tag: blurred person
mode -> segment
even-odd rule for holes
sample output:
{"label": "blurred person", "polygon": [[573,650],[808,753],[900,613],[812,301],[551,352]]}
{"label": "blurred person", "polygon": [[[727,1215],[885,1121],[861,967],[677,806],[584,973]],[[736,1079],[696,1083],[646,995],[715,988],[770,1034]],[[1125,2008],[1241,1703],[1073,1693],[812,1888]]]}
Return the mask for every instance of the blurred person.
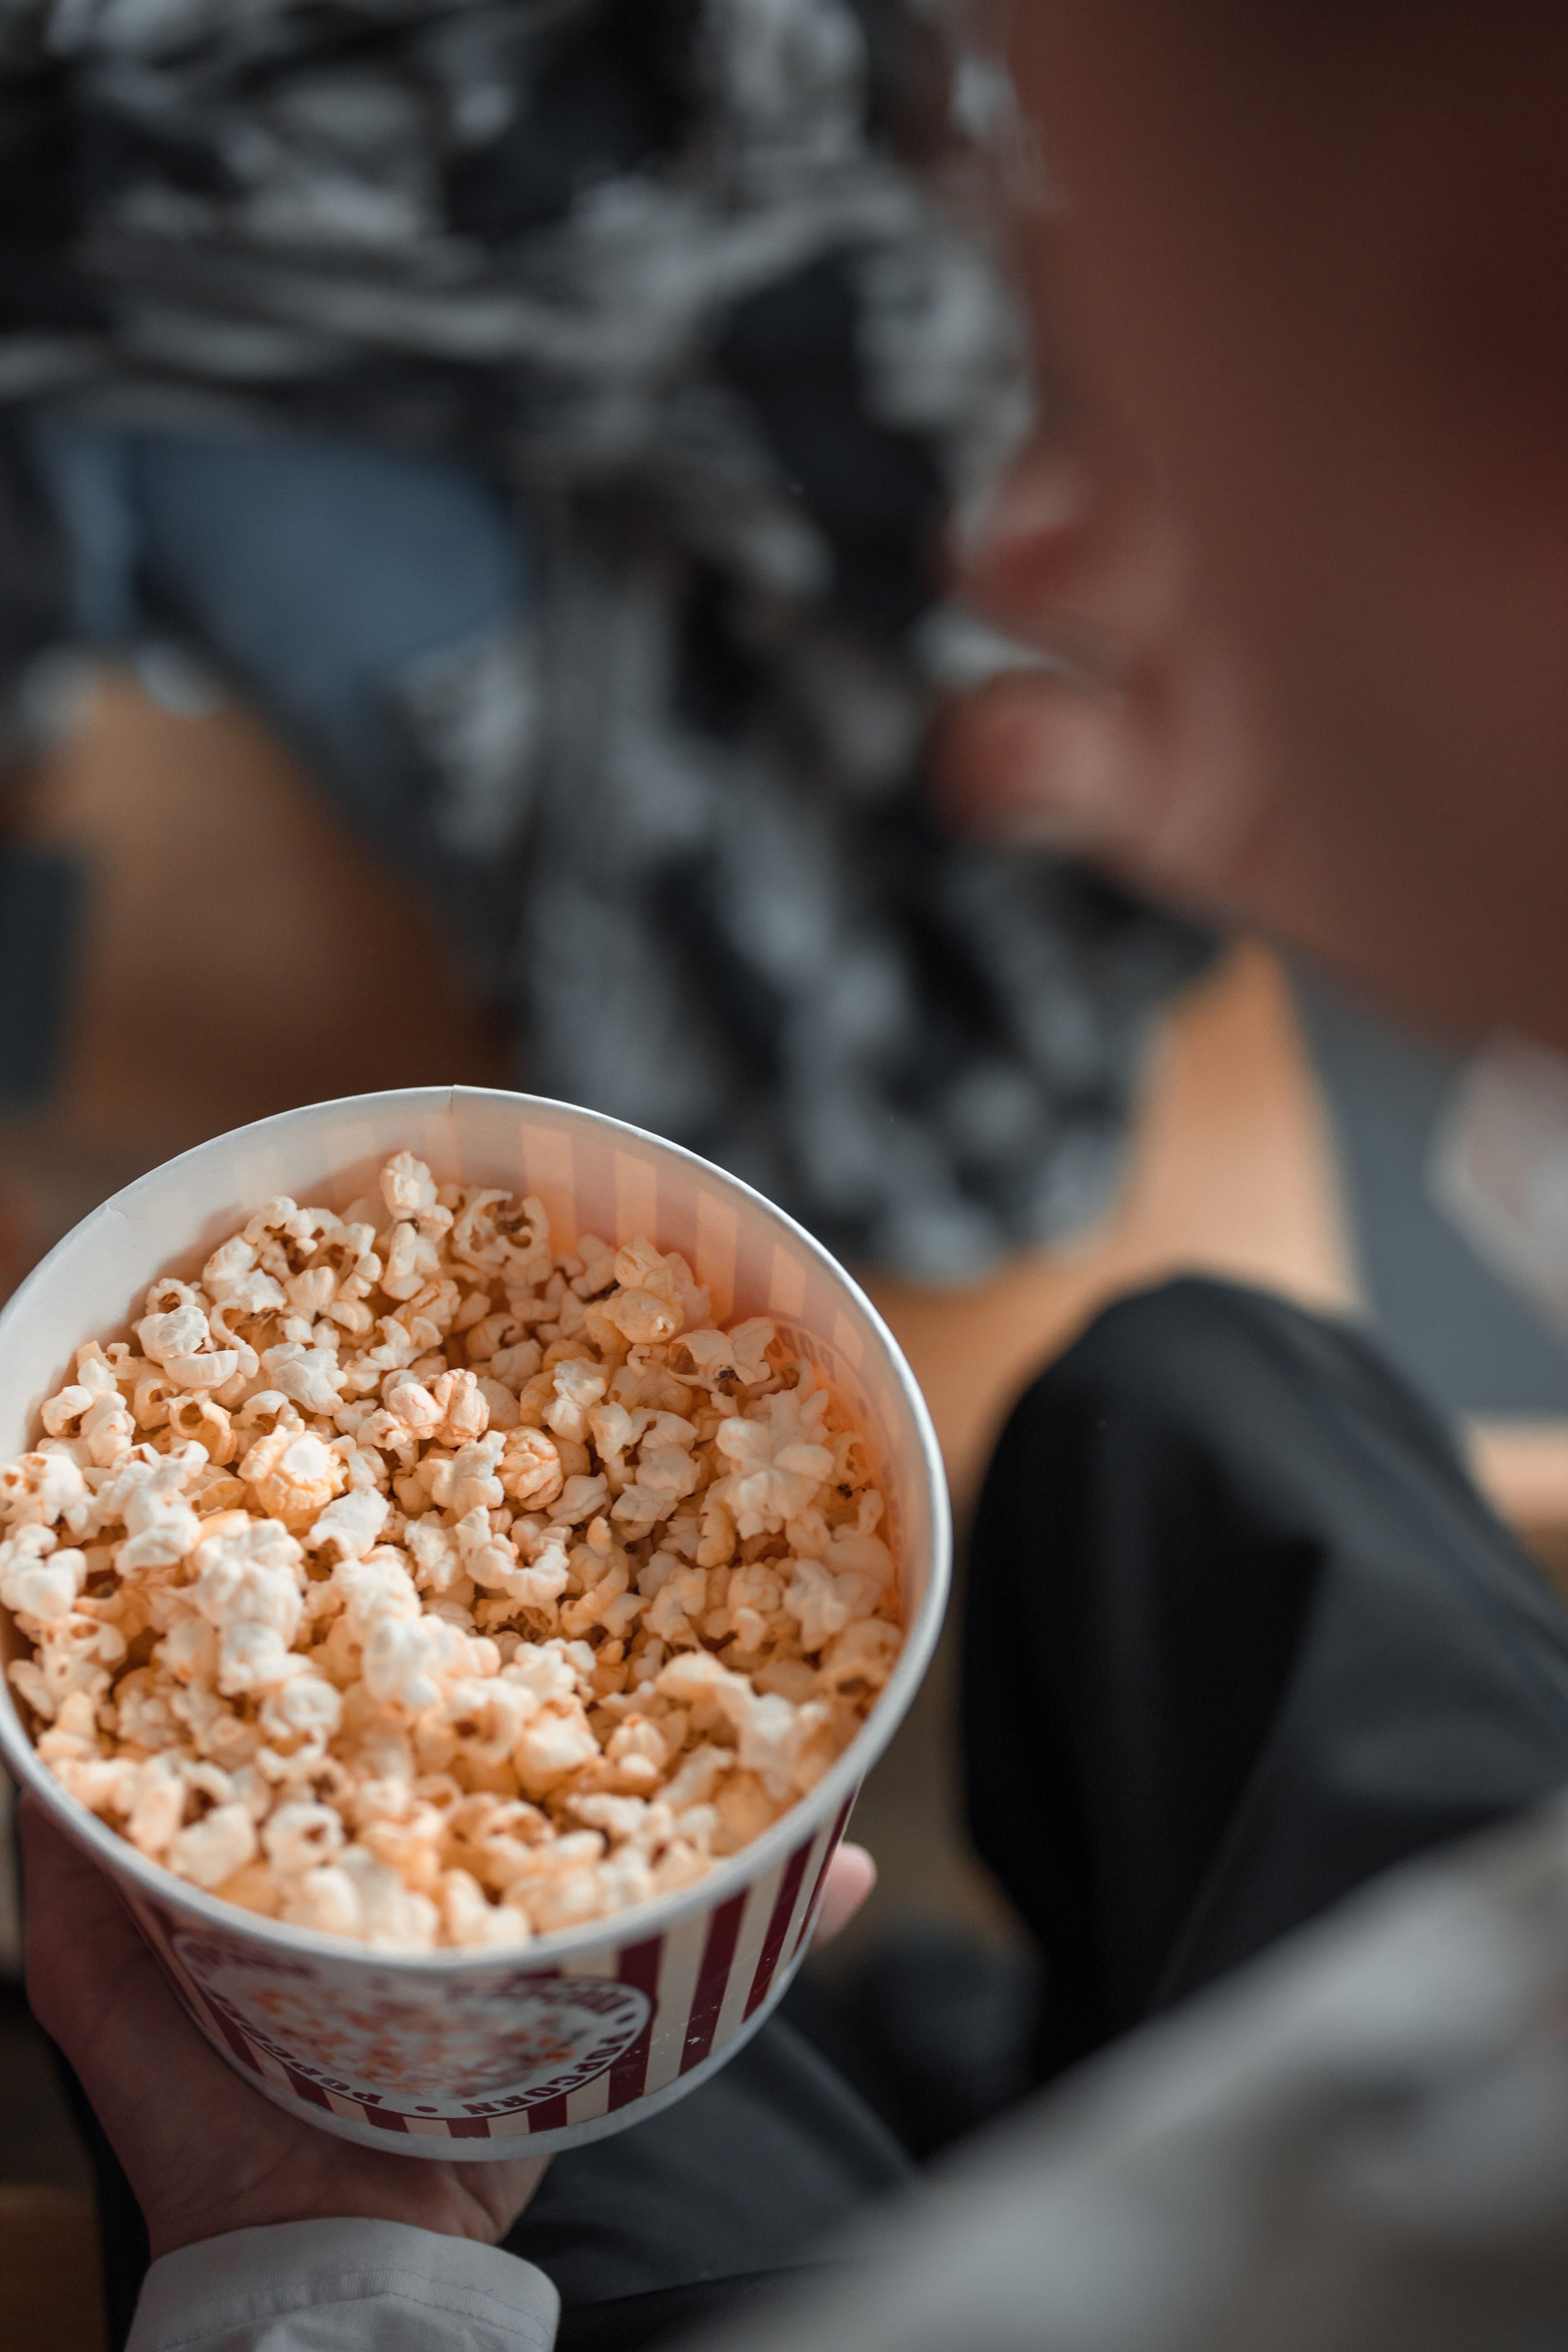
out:
{"label": "blurred person", "polygon": [[940,674],[997,655],[942,605],[937,549],[945,509],[972,500],[1028,416],[1020,334],[984,243],[900,159],[954,140],[940,47],[905,0],[279,0],[233,10],[182,0],[0,0],[0,383],[16,460],[59,520],[71,582],[59,625],[89,646],[142,650],[144,673],[181,682],[159,640],[184,641],[272,718],[367,844],[437,904],[474,983],[512,1025],[523,1082],[665,1133],[753,1181],[847,1254],[927,1280],[960,1281],[1094,1217],[1115,1186],[1149,1018],[1167,990],[1205,962],[1206,935],[1056,859],[971,841],[932,814],[920,750]]}
{"label": "blurred person", "polygon": [[[799,2308],[740,2314],[714,2344],[1051,2347],[1526,2352],[1568,2331],[1568,1615],[1468,1482],[1448,1436],[1356,1332],[1225,1285],[1181,1284],[1115,1308],[1030,1391],[993,1464],[974,1540],[966,1659],[971,1811],[979,1843],[1044,1942],[1049,1970],[1041,2066],[1073,2077],[868,2235]],[[1024,222],[1025,264],[1042,310],[1069,324],[1085,396],[1072,509],[1042,470],[1003,508],[981,559],[1011,625],[1072,649],[1077,682],[998,686],[973,715],[969,786],[1027,823],[1096,832],[1118,864],[1287,927],[1406,1008],[1568,1043],[1568,672],[1559,647],[1568,545],[1565,448],[1568,21],[1542,0],[1297,11],[1215,0],[1027,0],[1010,22],[1014,77],[1065,198]],[[150,2276],[135,2346],[485,2341],[467,2312],[437,2318],[422,2286],[455,2259],[434,2209],[369,2275],[331,2258],[333,2185],[258,2214],[233,2162]],[[116,2020],[89,1925],[103,1900],[58,1843],[38,1843],[37,1997],[137,2167],[156,2175],[157,2135],[115,2096],[142,2024],[174,2033],[145,2000]],[[517,2284],[488,2317],[496,2343],[545,2341],[549,2293]],[[568,2312],[562,2343],[617,2340],[593,2307]]]}

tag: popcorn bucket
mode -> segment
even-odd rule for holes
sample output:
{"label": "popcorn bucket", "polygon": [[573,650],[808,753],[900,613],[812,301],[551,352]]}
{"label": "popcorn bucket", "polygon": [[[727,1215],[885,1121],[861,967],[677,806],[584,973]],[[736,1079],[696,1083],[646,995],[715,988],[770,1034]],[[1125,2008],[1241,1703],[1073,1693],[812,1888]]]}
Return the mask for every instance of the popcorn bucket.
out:
{"label": "popcorn bucket", "polygon": [[[628,2127],[693,2090],[739,2050],[779,2000],[808,1945],[827,1868],[861,1783],[909,1706],[934,1649],[947,1591],[951,1533],[943,1472],[930,1419],[908,1366],[870,1303],[809,1234],[743,1184],[684,1150],[607,1118],[558,1103],[499,1092],[441,1087],[350,1098],[281,1114],[199,1147],[133,1183],[86,1218],[31,1276],[0,1316],[0,1460],[26,1450],[43,1399],[61,1386],[78,1344],[121,1329],[148,1283],[165,1269],[187,1276],[267,1198],[281,1193],[341,1210],[369,1191],[389,1152],[410,1147],[443,1181],[495,1184],[543,1200],[559,1246],[590,1232],[619,1244],[639,1234],[686,1255],[712,1297],[716,1323],[764,1314],[826,1377],[865,1436],[888,1502],[888,1532],[900,1564],[907,1638],[891,1677],[856,1738],[815,1789],[753,1842],[680,1893],[506,1952],[383,1952],[237,1910],[162,1870],[70,1797],[36,1755],[7,1686],[0,1686],[0,1756],[113,1879],[193,2019],[210,2042],[276,2105],[339,2137],[413,2156],[479,2160],[567,2149]],[[0,1625],[6,1662],[25,1646],[9,1620]]]}

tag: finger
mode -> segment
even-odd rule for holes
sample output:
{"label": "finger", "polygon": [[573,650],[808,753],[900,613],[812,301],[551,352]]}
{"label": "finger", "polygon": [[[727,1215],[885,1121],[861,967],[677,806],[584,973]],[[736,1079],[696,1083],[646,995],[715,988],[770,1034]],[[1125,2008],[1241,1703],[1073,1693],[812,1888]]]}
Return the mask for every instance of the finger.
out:
{"label": "finger", "polygon": [[1016,606],[1018,568],[1026,562],[1032,587],[1047,567],[1063,583],[1074,577],[1097,494],[1096,483],[1080,450],[1064,435],[1033,442],[1007,471],[978,521],[954,550],[959,589],[965,601],[986,609]]}
{"label": "finger", "polygon": [[1101,647],[1109,661],[1131,658],[1172,632],[1190,593],[1190,562],[1185,540],[1169,509],[1128,444],[1105,433],[1054,430],[1029,446],[1006,478],[984,521],[961,553],[962,596],[1024,641],[1049,650],[1064,641]]}
{"label": "finger", "polygon": [[483,2235],[497,2243],[505,2237],[534,2196],[553,2159],[546,2157],[452,2168],[458,2178],[457,2185],[470,2197],[484,2217]]}
{"label": "finger", "polygon": [[110,1881],[30,1798],[18,1813],[24,1856],[28,1998],[35,2014],[74,2067],[109,2137],[124,2158],[129,2147],[158,2151],[168,2134],[179,2137],[174,2109],[225,2111],[236,2095],[236,2077],[192,2026]]}
{"label": "finger", "polygon": [[30,2003],[43,2026],[70,2056],[91,2031],[106,2001],[155,1996],[174,2006],[162,1975],[109,1878],[58,1825],[29,1792],[21,1798],[17,1819],[23,1857],[27,1975]]}
{"label": "finger", "polygon": [[932,735],[931,779],[937,800],[963,827],[1008,845],[1091,856],[1111,853],[1137,830],[1142,751],[1126,702],[1119,696],[1085,692],[1047,677],[1023,673],[1000,678],[950,706]]}
{"label": "finger", "polygon": [[867,1849],[849,1842],[840,1845],[828,1866],[814,1944],[820,1947],[832,1941],[847,1925],[875,1888],[878,1874],[876,1863]]}
{"label": "finger", "polygon": [[397,2156],[344,2146],[275,2108],[210,2048],[187,2018],[108,1877],[34,1800],[26,1799],[17,1815],[24,1853],[29,1998],[36,2014],[69,2059],[138,2195],[156,2254],[234,2228],[324,2216],[362,2214],[489,2239],[503,2235],[537,2187],[545,2161],[528,2158],[490,2167],[415,2163]]}
{"label": "finger", "polygon": [[1093,693],[1037,674],[1010,675],[952,704],[933,737],[931,786],[957,822],[994,840],[1091,858],[1126,878],[1203,909],[1268,910],[1262,856],[1279,794],[1234,666],[1213,634],[1194,623],[1173,646],[1151,654],[1116,689]]}

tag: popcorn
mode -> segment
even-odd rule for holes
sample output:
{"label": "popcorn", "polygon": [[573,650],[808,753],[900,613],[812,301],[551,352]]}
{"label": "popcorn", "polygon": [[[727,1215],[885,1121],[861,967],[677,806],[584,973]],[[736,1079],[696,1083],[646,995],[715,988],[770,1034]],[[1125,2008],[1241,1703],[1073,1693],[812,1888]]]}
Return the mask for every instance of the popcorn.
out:
{"label": "popcorn", "polygon": [[[106,1468],[128,1450],[137,1435],[135,1420],[118,1389],[114,1369],[94,1343],[78,1350],[78,1379],[47,1403],[40,1417],[50,1439],[77,1437],[93,1465]],[[167,1419],[166,1409],[158,1419]]]}
{"label": "popcorn", "polygon": [[274,1388],[309,1414],[331,1414],[337,1405],[342,1378],[332,1353],[323,1347],[309,1347],[291,1339],[263,1351],[259,1364]]}
{"label": "popcorn", "polygon": [[302,1663],[289,1650],[285,1634],[275,1625],[249,1618],[225,1627],[218,1637],[217,1692],[226,1698],[268,1692],[301,1671]]}
{"label": "popcorn", "polygon": [[422,1614],[413,1619],[386,1614],[373,1626],[363,1646],[363,1672],[365,1692],[384,1706],[414,1716],[437,1706],[442,1696],[444,1684],[456,1678],[468,1664],[468,1646],[461,1633],[447,1619]]}
{"label": "popcorn", "polygon": [[16,1613],[47,1624],[63,1624],[73,1613],[88,1573],[85,1555],[76,1549],[56,1549],[59,1539],[52,1528],[29,1524],[0,1546],[0,1602]]}
{"label": "popcorn", "polygon": [[252,1520],[237,1513],[198,1543],[192,1562],[195,1576],[189,1595],[201,1615],[220,1632],[241,1622],[274,1627],[289,1643],[298,1630],[304,1605],[300,1545],[274,1520]]}
{"label": "popcorn", "polygon": [[670,1516],[678,1503],[692,1493],[699,1483],[700,1470],[689,1451],[697,1439],[696,1426],[673,1413],[656,1413],[641,1440],[633,1479],[615,1500],[613,1517],[641,1533]]}
{"label": "popcorn", "polygon": [[317,1434],[280,1428],[251,1447],[239,1465],[239,1476],[253,1487],[263,1510],[282,1519],[307,1517],[321,1513],[346,1482],[343,1464]]}
{"label": "popcorn", "polygon": [[858,1690],[870,1693],[881,1688],[889,1677],[901,1644],[898,1629],[879,1618],[862,1621],[849,1626],[831,1645],[822,1660],[818,1676],[823,1686],[830,1691]]}
{"label": "popcorn", "polygon": [[258,1710],[258,1722],[268,1740],[279,1744],[300,1739],[320,1749],[339,1730],[343,1710],[342,1695],[329,1680],[306,1666],[268,1695]]}
{"label": "popcorn", "polygon": [[[81,1416],[79,1433],[95,1466],[109,1467],[127,1452],[135,1440],[136,1423],[123,1399],[117,1393],[96,1400]],[[218,1410],[205,1397],[197,1409],[203,1413],[216,1413]]]}
{"label": "popcorn", "polygon": [[208,1256],[198,1282],[154,1282],[129,1341],[79,1348],[71,1379],[42,1406],[36,1448],[0,1470],[0,1597],[32,1651],[9,1667],[46,1762],[72,1794],[177,1876],[261,1915],[387,1949],[511,1948],[687,1886],[764,1830],[826,1771],[884,1685],[900,1648],[897,1568],[861,1443],[811,1367],[793,1360],[767,1318],[721,1330],[684,1259],[639,1238],[618,1249],[592,1235],[557,1251],[541,1203],[487,1188],[438,1187],[425,1163],[400,1151],[350,1222],[279,1196]]}
{"label": "popcorn", "polygon": [[526,1507],[546,1507],[559,1498],[564,1481],[559,1449],[551,1436],[542,1430],[521,1426],[507,1435],[497,1473],[504,1493]]}
{"label": "popcorn", "polygon": [[607,1480],[602,1475],[576,1474],[566,1480],[559,1498],[550,1508],[549,1517],[553,1523],[565,1526],[577,1525],[596,1516],[605,1508],[609,1500]]}
{"label": "popcorn", "polygon": [[188,1794],[177,1760],[167,1752],[151,1758],[139,1769],[132,1769],[110,1800],[124,1807],[126,1835],[142,1852],[155,1859],[165,1856],[180,1829]]}
{"label": "popcorn", "polygon": [[350,1875],[341,1868],[327,1865],[304,1873],[284,1902],[279,1914],[287,1924],[358,1939],[364,1934],[363,1912],[358,1890]]}
{"label": "popcorn", "polygon": [[480,1375],[476,1381],[477,1391],[484,1401],[489,1427],[504,1433],[514,1430],[521,1424],[517,1397],[499,1381]]}
{"label": "popcorn", "polygon": [[544,1420],[557,1437],[580,1443],[588,1435],[588,1415],[592,1407],[605,1396],[608,1376],[604,1367],[576,1357],[557,1365],[553,1375],[554,1400],[545,1410]]}
{"label": "popcorn", "polygon": [[143,1356],[163,1369],[172,1387],[184,1390],[209,1390],[224,1385],[239,1368],[239,1355],[234,1349],[215,1349],[207,1316],[184,1285],[163,1285],[161,1291],[182,1293],[177,1304],[167,1311],[148,1314],[135,1328]]}
{"label": "popcorn", "polygon": [[375,1627],[385,1619],[415,1621],[424,1614],[419,1595],[397,1549],[383,1546],[362,1559],[341,1562],[331,1579],[333,1594],[344,1603],[342,1624],[352,1643],[363,1645]]}
{"label": "popcorn", "polygon": [[203,1448],[190,1444],[162,1457],[142,1444],[134,1448],[115,1474],[100,1489],[95,1502],[100,1528],[117,1516],[127,1529],[127,1540],[120,1545],[115,1562],[122,1578],[140,1570],[174,1567],[191,1552],[200,1534],[200,1521],[182,1493],[204,1461]]}
{"label": "popcorn", "polygon": [[443,1874],[438,1891],[445,1942],[459,1949],[527,1942],[532,1931],[525,1913],[514,1906],[491,1904],[477,1880],[468,1872],[457,1868]]}
{"label": "popcorn", "polygon": [[404,1302],[413,1299],[440,1272],[440,1258],[435,1243],[410,1223],[395,1224],[389,1236],[381,1286],[389,1297]]}
{"label": "popcorn", "polygon": [[800,1622],[802,1647],[810,1652],[819,1652],[854,1619],[870,1613],[877,1593],[869,1580],[852,1576],[837,1577],[820,1562],[808,1559],[795,1561],[794,1575],[782,1595],[784,1608]]}
{"label": "popcorn", "polygon": [[455,1519],[459,1519],[475,1508],[498,1508],[504,1501],[504,1490],[494,1474],[504,1446],[504,1438],[498,1433],[462,1445],[454,1455],[445,1458],[437,1453],[426,1456],[427,1484],[432,1503],[449,1510]]}
{"label": "popcorn", "polygon": [[[239,1446],[227,1412],[207,1392],[195,1394],[172,1394],[165,1409],[166,1423],[182,1442],[200,1444],[210,1463],[221,1466],[233,1461]],[[83,1416],[83,1435],[89,1439],[95,1461],[109,1463],[129,1449],[135,1434],[133,1420],[122,1401],[116,1397],[111,1404],[106,1399]]]}
{"label": "popcorn", "polygon": [[306,1539],[312,1550],[326,1549],[340,1558],[363,1559],[374,1546],[385,1524],[390,1507],[386,1497],[373,1487],[357,1487],[330,1502],[312,1525]]}
{"label": "popcorn", "polygon": [[[437,1189],[428,1168],[406,1150],[393,1156],[384,1167],[380,1180],[382,1194],[387,1207],[396,1218],[414,1220],[422,1230],[443,1229],[451,1225],[450,1212],[440,1212]],[[500,1199],[507,1196],[496,1194],[486,1197]]]}
{"label": "popcorn", "polygon": [[768,1377],[767,1351],[774,1338],[774,1326],[767,1318],[756,1318],[738,1326],[728,1334],[715,1329],[687,1332],[669,1349],[669,1367],[676,1376],[710,1389],[714,1394],[733,1395],[742,1389],[760,1386]]}
{"label": "popcorn", "polygon": [[29,1453],[0,1470],[0,1517],[15,1528],[27,1525],[52,1526],[64,1520],[74,1534],[80,1531],[89,1494],[81,1468],[68,1453],[50,1447]]}
{"label": "popcorn", "polygon": [[257,1851],[256,1830],[249,1813],[242,1803],[218,1805],[195,1823],[179,1830],[172,1839],[164,1857],[170,1868],[202,1887],[214,1891],[251,1861]]}
{"label": "popcorn", "polygon": [[264,1828],[261,1838],[268,1862],[282,1877],[303,1874],[331,1862],[344,1843],[344,1827],[341,1817],[332,1808],[309,1800],[281,1803]]}
{"label": "popcorn", "polygon": [[835,1461],[829,1449],[816,1442],[828,1400],[825,1391],[809,1391],[805,1381],[795,1390],[766,1398],[763,1416],[737,1416],[720,1424],[714,1442],[736,1470],[715,1488],[715,1498],[728,1505],[733,1515],[737,1532],[743,1538],[777,1530],[809,1507],[817,1490],[832,1475]]}
{"label": "popcorn", "polygon": [[236,1236],[215,1252],[202,1270],[202,1286],[215,1305],[246,1318],[271,1314],[285,1306],[285,1291],[275,1278],[258,1267],[256,1248],[242,1236]]}
{"label": "popcorn", "polygon": [[679,1331],[682,1318],[680,1306],[647,1289],[636,1288],[622,1291],[604,1310],[606,1318],[631,1345],[639,1345],[668,1341]]}

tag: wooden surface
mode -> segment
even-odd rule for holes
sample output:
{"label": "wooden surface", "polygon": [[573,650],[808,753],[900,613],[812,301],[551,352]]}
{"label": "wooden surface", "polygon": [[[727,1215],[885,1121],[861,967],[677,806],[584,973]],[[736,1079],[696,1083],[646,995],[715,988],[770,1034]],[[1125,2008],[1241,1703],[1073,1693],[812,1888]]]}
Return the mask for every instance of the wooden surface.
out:
{"label": "wooden surface", "polygon": [[78,730],[37,779],[25,816],[26,836],[79,858],[86,885],[61,1082],[43,1110],[0,1120],[0,1276],[6,1286],[97,1201],[175,1152],[247,1121],[308,1101],[416,1083],[508,1084],[505,1048],[465,998],[428,918],[327,812],[321,799],[258,726],[233,705],[199,720],[172,717],[112,673],[91,698]]}
{"label": "wooden surface", "polygon": [[[108,677],[73,736],[38,778],[25,830],[81,857],[88,879],[62,1084],[42,1112],[0,1120],[0,1289],[106,1193],[195,1141],[298,1102],[408,1083],[508,1084],[505,1045],[467,1001],[430,923],[400,884],[365,857],[289,758],[237,707],[195,720],[163,712],[124,677]],[[962,1294],[933,1294],[871,1276],[868,1286],[909,1353],[931,1403],[962,1509],[1011,1395],[1108,1297],[1191,1265],[1270,1284],[1311,1305],[1349,1307],[1358,1293],[1323,1115],[1279,964],[1264,946],[1247,942],[1177,1007],[1154,1053],[1125,1193],[1100,1228]],[[1477,1454],[1482,1476],[1568,1526],[1568,1442],[1537,1430],[1491,1434]]]}
{"label": "wooden surface", "polygon": [[30,2185],[0,2183],[0,2352],[103,2352],[105,2337],[95,2216],[91,2198],[82,2193]]}
{"label": "wooden surface", "polygon": [[[68,849],[85,864],[85,902],[61,1085],[41,1111],[0,1120],[0,1295],[96,1202],[152,1166],[212,1134],[301,1101],[417,1082],[508,1083],[504,1049],[463,998],[427,919],[324,812],[318,796],[257,725],[233,707],[202,720],[173,718],[112,676],[99,689],[74,736],[37,779],[23,828],[31,840]],[[89,2197],[60,2188],[0,2181],[0,2352],[103,2352],[96,2227]],[[7,1854],[0,1844],[0,1969],[17,1963]]]}
{"label": "wooden surface", "polygon": [[[40,781],[28,826],[35,838],[70,846],[89,863],[88,912],[63,1083],[47,1110],[0,1125],[0,1289],[104,1193],[195,1140],[293,1103],[405,1083],[507,1083],[502,1046],[463,1001],[426,919],[331,822],[296,770],[240,712],[189,720],[163,714],[124,681],[110,680]],[[1268,1284],[1314,1307],[1351,1308],[1358,1294],[1329,1136],[1279,965],[1263,946],[1247,942],[1173,1010],[1155,1047],[1123,1194],[1100,1228],[962,1294],[936,1295],[874,1277],[869,1284],[931,1400],[961,1514],[968,1507],[997,1425],[1025,1382],[1111,1297],[1185,1268]],[[857,1830],[880,1856],[884,1878],[856,1941],[911,1916],[938,1914],[1007,1934],[1000,1903],[966,1853],[955,1822],[950,1654],[946,1652],[857,1812]],[[90,2211],[72,2191],[0,2186],[0,2352],[98,2352],[101,2335]],[[1472,1433],[1478,1475],[1542,1554],[1568,1569],[1568,1431],[1552,1425]]]}
{"label": "wooden surface", "polygon": [[1355,1304],[1357,1289],[1328,1134],[1281,969],[1268,949],[1249,941],[1233,951],[1216,974],[1177,1003],[1154,1051],[1124,1192],[1104,1223],[1064,1248],[1018,1261],[981,1288],[943,1296],[870,1276],[867,1286],[909,1355],[937,1421],[959,1511],[970,1502],[997,1426],[1016,1392],[1110,1298],[1184,1270],[1199,1269],[1267,1285],[1314,1307],[1341,1310]]}
{"label": "wooden surface", "polygon": [[[1263,946],[1247,942],[1171,1010],[1154,1049],[1123,1192],[1104,1223],[1067,1247],[1018,1261],[984,1286],[943,1296],[871,1276],[868,1286],[905,1350],[932,1409],[962,1528],[1001,1421],[1026,1381],[1114,1297],[1186,1270],[1257,1282],[1331,1312],[1354,1307],[1357,1293],[1330,1140],[1280,966]],[[990,1881],[970,1854],[959,1821],[954,1727],[956,1656],[951,1631],[906,1722],[860,1797],[854,1830],[879,1858],[879,1887],[835,1956],[841,1969],[903,1921],[931,1916],[962,1921],[984,1937],[1007,1942],[1017,1931]]]}
{"label": "wooden surface", "polygon": [[1515,1422],[1477,1420],[1466,1431],[1467,1449],[1472,1474],[1497,1510],[1568,1596],[1568,1427],[1559,1421]]}

